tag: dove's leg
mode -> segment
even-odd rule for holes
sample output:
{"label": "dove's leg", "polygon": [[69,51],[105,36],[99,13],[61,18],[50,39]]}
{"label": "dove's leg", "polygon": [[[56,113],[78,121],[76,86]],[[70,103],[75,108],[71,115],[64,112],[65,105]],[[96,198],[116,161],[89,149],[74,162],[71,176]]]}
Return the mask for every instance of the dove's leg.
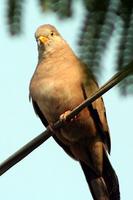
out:
{"label": "dove's leg", "polygon": [[70,122],[68,121],[72,122],[79,119],[77,118],[80,116],[77,115],[72,118],[69,120],[67,120],[67,116],[73,111],[70,110],[65,111],[63,114],[60,115],[60,120],[64,122]]}

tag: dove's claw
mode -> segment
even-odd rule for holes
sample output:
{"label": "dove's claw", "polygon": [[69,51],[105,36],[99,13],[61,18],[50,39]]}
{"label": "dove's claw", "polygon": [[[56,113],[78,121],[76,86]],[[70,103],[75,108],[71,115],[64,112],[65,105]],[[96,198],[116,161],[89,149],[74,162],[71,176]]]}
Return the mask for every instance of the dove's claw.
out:
{"label": "dove's claw", "polygon": [[72,122],[78,119],[78,115],[75,116],[69,120],[67,120],[67,116],[71,113],[71,110],[69,110],[60,115],[60,120],[64,122],[68,122],[66,121]]}

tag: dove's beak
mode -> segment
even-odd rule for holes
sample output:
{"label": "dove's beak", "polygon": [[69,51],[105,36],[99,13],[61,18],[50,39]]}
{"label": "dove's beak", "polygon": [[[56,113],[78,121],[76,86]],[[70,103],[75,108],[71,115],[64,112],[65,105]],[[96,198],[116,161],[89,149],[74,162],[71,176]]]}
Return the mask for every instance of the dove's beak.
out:
{"label": "dove's beak", "polygon": [[44,36],[40,36],[38,39],[39,42],[44,44],[48,41],[48,37]]}

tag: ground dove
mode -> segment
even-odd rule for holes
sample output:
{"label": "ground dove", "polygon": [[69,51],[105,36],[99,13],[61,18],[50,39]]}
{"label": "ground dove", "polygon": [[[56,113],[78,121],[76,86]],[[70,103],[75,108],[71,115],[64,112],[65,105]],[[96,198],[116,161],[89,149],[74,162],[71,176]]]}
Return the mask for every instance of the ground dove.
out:
{"label": "ground dove", "polygon": [[[92,94],[98,89],[98,85],[88,66],[83,63],[74,53],[73,51],[54,26],[46,24],[39,27],[35,34],[38,46],[38,63],[30,83],[30,96],[32,100],[34,109],[36,113],[40,118],[45,127],[57,121],[59,118],[65,121],[67,114]],[[53,136],[55,140],[64,150],[67,154],[79,162],[82,168],[92,195],[94,200],[118,200],[120,199],[118,178],[114,170],[111,165],[107,155],[110,151],[111,146],[108,126],[106,118],[104,104],[102,98],[98,98],[96,101],[86,108],[81,111],[74,119],[65,122],[65,126],[57,131],[57,129]]]}

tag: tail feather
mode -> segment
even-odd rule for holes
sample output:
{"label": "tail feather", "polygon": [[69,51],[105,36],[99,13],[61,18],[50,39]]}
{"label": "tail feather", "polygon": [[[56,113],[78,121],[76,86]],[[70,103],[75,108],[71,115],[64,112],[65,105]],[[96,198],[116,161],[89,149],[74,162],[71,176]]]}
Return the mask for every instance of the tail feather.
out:
{"label": "tail feather", "polygon": [[109,200],[109,196],[107,188],[105,183],[102,177],[98,177],[95,172],[90,169],[84,162],[80,162],[82,168],[87,181],[89,187],[93,198],[95,200]]}
{"label": "tail feather", "polygon": [[119,184],[117,176],[113,168],[112,167],[110,162],[105,152],[104,156],[103,169],[103,173],[101,177],[100,177],[93,171],[88,167],[88,165],[83,162],[80,162],[82,168],[86,178],[88,184],[92,195],[94,200],[104,199],[105,200],[120,200],[120,197]]}
{"label": "tail feather", "polygon": [[107,154],[106,156],[106,152],[104,152],[104,158],[103,173],[103,177],[107,186],[110,198],[110,200],[120,200],[120,196],[119,183],[118,178],[109,160]]}

